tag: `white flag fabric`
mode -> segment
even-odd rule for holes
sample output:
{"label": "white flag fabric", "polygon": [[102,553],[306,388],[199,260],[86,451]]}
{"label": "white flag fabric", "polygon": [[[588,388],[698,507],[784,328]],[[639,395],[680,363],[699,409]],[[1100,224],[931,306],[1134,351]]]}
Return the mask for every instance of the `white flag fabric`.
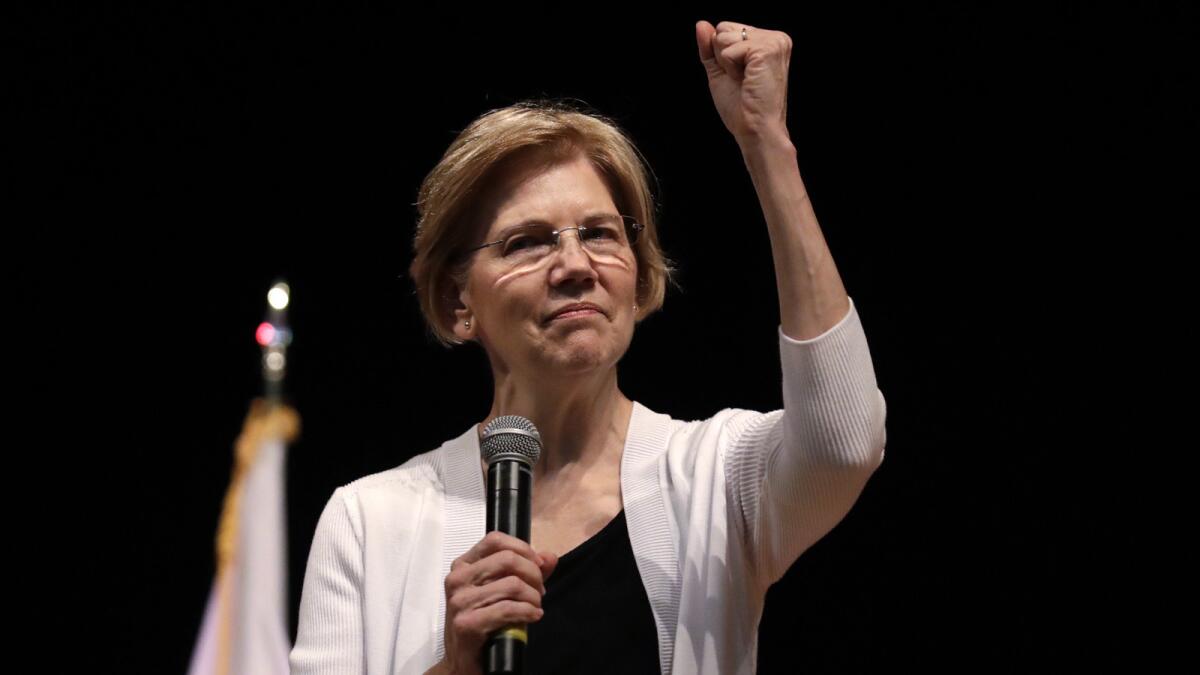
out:
{"label": "white flag fabric", "polygon": [[287,604],[287,580],[284,464],[287,446],[281,438],[269,438],[262,442],[243,480],[237,507],[237,536],[232,561],[214,582],[189,670],[189,675],[285,675],[289,672],[288,659],[290,648],[286,618]]}

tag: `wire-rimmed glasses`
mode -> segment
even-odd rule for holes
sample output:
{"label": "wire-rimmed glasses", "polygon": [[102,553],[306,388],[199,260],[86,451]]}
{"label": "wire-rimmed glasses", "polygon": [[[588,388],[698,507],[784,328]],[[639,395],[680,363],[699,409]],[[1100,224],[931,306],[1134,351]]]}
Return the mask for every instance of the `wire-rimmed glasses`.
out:
{"label": "wire-rimmed glasses", "polygon": [[584,224],[558,229],[543,221],[533,221],[519,224],[505,229],[499,239],[465,250],[464,257],[485,248],[498,247],[495,257],[509,267],[518,268],[537,265],[554,253],[561,245],[561,233],[570,230],[576,231],[578,241],[584,250],[592,257],[599,260],[619,258],[636,244],[638,235],[645,227],[629,216],[610,214],[602,214],[588,219]]}

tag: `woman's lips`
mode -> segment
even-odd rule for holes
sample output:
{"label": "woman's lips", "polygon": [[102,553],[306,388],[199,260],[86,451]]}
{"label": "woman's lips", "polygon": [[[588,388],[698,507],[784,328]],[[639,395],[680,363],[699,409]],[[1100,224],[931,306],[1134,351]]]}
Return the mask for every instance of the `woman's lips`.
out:
{"label": "woman's lips", "polygon": [[563,319],[578,318],[585,317],[591,315],[597,315],[601,312],[588,308],[567,311],[554,316],[551,320],[555,321]]}

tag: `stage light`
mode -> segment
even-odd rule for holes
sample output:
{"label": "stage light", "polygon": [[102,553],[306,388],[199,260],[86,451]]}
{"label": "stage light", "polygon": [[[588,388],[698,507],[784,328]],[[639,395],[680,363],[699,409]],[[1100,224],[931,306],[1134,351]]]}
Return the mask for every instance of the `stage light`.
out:
{"label": "stage light", "polygon": [[275,337],[275,328],[268,322],[263,322],[257,327],[255,335],[256,340],[260,346],[267,346],[271,344]]}
{"label": "stage light", "polygon": [[283,310],[289,305],[290,289],[286,283],[281,282],[274,285],[270,290],[268,294],[268,301],[271,307],[277,310]]}

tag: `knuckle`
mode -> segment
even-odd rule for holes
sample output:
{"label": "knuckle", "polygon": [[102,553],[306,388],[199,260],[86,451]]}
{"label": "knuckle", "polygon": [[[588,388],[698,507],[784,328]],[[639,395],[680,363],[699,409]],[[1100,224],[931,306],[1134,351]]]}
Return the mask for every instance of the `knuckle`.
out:
{"label": "knuckle", "polygon": [[524,603],[516,600],[505,600],[499,603],[502,615],[507,619],[517,618],[523,615],[523,611]]}
{"label": "knuckle", "polygon": [[465,614],[458,614],[452,621],[452,626],[456,634],[463,635],[472,633],[474,628],[474,622]]}
{"label": "knuckle", "polygon": [[502,580],[503,586],[503,590],[509,595],[513,597],[519,597],[527,584],[522,579],[516,576],[509,576]]}

